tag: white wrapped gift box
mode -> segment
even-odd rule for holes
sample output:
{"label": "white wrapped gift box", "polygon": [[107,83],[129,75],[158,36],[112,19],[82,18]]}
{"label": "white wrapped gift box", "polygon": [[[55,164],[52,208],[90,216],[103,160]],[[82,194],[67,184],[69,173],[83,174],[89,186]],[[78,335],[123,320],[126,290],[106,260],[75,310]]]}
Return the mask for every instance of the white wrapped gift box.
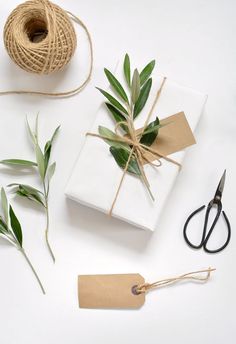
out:
{"label": "white wrapped gift box", "polygon": [[[80,203],[108,214],[115,196],[123,172],[116,163],[109,150],[109,146],[101,139],[95,137],[87,136],[83,147],[80,153],[66,189],[66,195],[71,199]],[[112,213],[112,216],[123,220],[137,227],[145,229],[154,230],[157,226],[158,220],[179,172],[178,166],[162,159],[162,165],[158,170],[149,165],[145,165],[145,170],[152,192],[155,197],[155,201],[152,201],[143,183],[136,177],[127,173],[124,180]],[[185,114],[192,131],[194,131],[202,113],[207,97],[206,95],[188,88],[180,86],[178,84],[167,79],[163,88],[159,99],[152,116],[151,120],[154,120],[157,116],[161,119],[177,113],[183,111]],[[162,82],[163,78],[154,74],[153,79],[153,83],[149,98],[144,108],[135,121],[135,127],[139,128],[143,126],[148,112],[154,100],[156,93]],[[90,132],[97,133],[99,124],[114,131],[114,122],[105,105],[103,103],[98,110],[96,118]],[[182,164],[185,154],[185,150],[170,155],[168,156]]]}

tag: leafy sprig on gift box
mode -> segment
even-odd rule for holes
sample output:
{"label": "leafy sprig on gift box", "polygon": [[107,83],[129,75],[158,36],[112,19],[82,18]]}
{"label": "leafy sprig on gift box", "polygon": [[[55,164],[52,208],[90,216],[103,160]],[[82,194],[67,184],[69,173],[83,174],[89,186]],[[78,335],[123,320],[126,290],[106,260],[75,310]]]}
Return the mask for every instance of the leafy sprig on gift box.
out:
{"label": "leafy sprig on gift box", "polygon": [[[143,131],[139,135],[135,131],[134,122],[143,109],[148,99],[152,85],[152,80],[151,75],[155,65],[155,61],[153,60],[144,67],[140,73],[136,68],[131,76],[131,68],[129,55],[127,53],[124,58],[123,69],[128,93],[118,80],[108,69],[104,69],[105,74],[110,84],[112,90],[115,96],[100,88],[97,88],[105,97],[108,101],[105,104],[116,124],[116,130],[112,131],[104,126],[98,126],[99,133],[106,143],[110,145],[110,151],[116,162],[122,169],[127,168],[127,171],[141,178],[147,187],[150,194],[153,198],[146,178],[139,157],[133,151],[133,145],[126,142],[121,142],[120,138],[117,134],[117,131],[120,130],[134,141],[137,140],[142,145],[147,147],[151,146],[158,136],[159,130],[162,126],[158,117],[153,121],[147,124]],[[134,137],[134,132],[136,137]]]}
{"label": "leafy sprig on gift box", "polygon": [[39,190],[29,185],[24,184],[14,183],[7,186],[14,187],[15,193],[19,196],[27,199],[40,205],[45,210],[46,216],[46,224],[45,235],[46,243],[52,258],[55,263],[55,257],[53,251],[49,242],[49,200],[50,182],[55,172],[56,166],[56,162],[50,163],[51,152],[53,144],[59,130],[60,126],[57,127],[52,136],[50,140],[47,141],[44,147],[44,150],[41,149],[39,144],[38,129],[38,115],[35,122],[35,127],[34,131],[30,126],[27,119],[27,126],[30,137],[33,144],[36,160],[36,162],[28,160],[16,159],[7,159],[0,161],[1,164],[7,165],[13,167],[32,168],[36,170],[39,176],[42,186],[42,190]]}
{"label": "leafy sprig on gift box", "polygon": [[43,293],[46,294],[43,286],[37,273],[24,249],[23,244],[23,237],[21,225],[12,207],[8,202],[8,200],[4,188],[1,188],[1,205],[4,216],[0,215],[0,236],[6,240],[16,248],[19,250],[26,260],[37,280]]}

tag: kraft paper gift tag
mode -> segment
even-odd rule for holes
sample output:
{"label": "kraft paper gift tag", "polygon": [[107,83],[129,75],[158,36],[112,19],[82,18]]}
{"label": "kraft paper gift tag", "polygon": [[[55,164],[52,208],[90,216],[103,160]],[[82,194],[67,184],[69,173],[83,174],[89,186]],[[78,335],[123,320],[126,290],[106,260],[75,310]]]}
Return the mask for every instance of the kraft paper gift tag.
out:
{"label": "kraft paper gift tag", "polygon": [[141,275],[137,274],[121,274],[119,275],[86,275],[78,277],[79,304],[80,308],[140,308],[144,304],[145,298],[145,294],[136,295],[132,293],[132,288],[137,285],[144,283],[144,279]]}
{"label": "kraft paper gift tag", "polygon": [[78,277],[78,285],[79,307],[82,308],[87,308],[94,309],[92,308],[107,309],[137,309],[143,306],[145,301],[145,296],[148,291],[179,282],[184,280],[206,282],[209,278],[211,274],[215,269],[210,268],[191,272],[171,278],[164,279],[153,283],[146,283],[143,277],[139,274],[124,274],[102,275],[82,275]]}
{"label": "kraft paper gift tag", "polygon": [[[154,142],[151,146],[152,149],[158,151],[162,156],[166,157],[170,155],[186,148],[196,143],[194,136],[186,118],[184,112],[181,112],[168,117],[167,117],[159,122],[164,125],[159,132],[158,138]],[[145,155],[149,161],[155,161],[155,157],[151,153],[147,151]],[[142,129],[138,129],[137,133],[141,132]],[[148,164],[148,162],[144,160],[144,164]]]}
{"label": "kraft paper gift tag", "polygon": [[[88,136],[86,139],[66,188],[66,196],[77,202],[108,214],[115,196],[123,171],[118,167],[110,153],[107,144],[101,139]],[[152,192],[155,197],[155,201],[151,200],[143,184],[136,178],[132,175],[126,174],[116,203],[112,213],[114,217],[121,219],[137,227],[145,229],[154,230],[157,226],[158,220],[162,212],[179,172],[179,168],[175,165],[162,159],[162,166],[157,170],[146,163],[145,170]],[[194,131],[197,125],[203,110],[206,99],[206,95],[185,87],[180,86],[167,78],[159,99],[150,121],[152,121],[158,116],[160,120],[178,113],[184,112],[191,130]],[[153,84],[149,98],[143,110],[135,121],[136,128],[142,128],[157,92],[163,80],[163,78],[154,73],[153,78]],[[93,125],[88,132],[97,133],[99,124],[114,131],[114,122],[103,104],[99,109]],[[172,154],[168,156],[182,164],[185,154],[185,149]],[[102,79],[99,84],[104,85],[105,79]],[[115,74],[122,75],[119,71]],[[160,131],[164,131],[164,126]]]}

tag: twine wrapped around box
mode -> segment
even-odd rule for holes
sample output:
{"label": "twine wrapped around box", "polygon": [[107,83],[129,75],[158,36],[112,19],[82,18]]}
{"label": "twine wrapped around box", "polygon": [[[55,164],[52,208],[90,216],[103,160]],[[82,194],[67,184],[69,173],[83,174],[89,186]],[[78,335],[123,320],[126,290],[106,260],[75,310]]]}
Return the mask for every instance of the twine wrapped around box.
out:
{"label": "twine wrapped around box", "polygon": [[[115,130],[116,137],[112,138],[112,142],[125,143],[131,147],[131,149],[127,160],[124,166],[122,175],[119,183],[112,203],[108,214],[111,216],[119,195],[120,191],[132,157],[134,156],[137,161],[141,174],[141,179],[147,187],[147,189],[153,201],[155,200],[150,189],[150,185],[144,169],[144,164],[149,164],[156,168],[160,167],[162,165],[161,158],[176,165],[181,169],[181,164],[178,162],[167,156],[168,155],[192,145],[196,143],[194,136],[183,112],[181,112],[164,119],[161,123],[169,124],[167,127],[167,136],[164,135],[164,143],[161,139],[161,148],[159,144],[159,140],[156,139],[152,145],[150,146],[141,143],[141,138],[147,127],[156,105],[160,97],[167,78],[164,77],[161,84],[156,93],[155,99],[147,116],[144,125],[141,129],[136,130],[133,123],[133,119],[132,118],[128,124],[129,133],[124,136],[119,134],[118,130],[125,122],[116,123]],[[109,137],[99,134],[88,132],[86,135],[100,138],[104,140],[109,140]],[[172,133],[171,124],[174,125],[174,130]],[[154,163],[155,161],[159,163]]]}

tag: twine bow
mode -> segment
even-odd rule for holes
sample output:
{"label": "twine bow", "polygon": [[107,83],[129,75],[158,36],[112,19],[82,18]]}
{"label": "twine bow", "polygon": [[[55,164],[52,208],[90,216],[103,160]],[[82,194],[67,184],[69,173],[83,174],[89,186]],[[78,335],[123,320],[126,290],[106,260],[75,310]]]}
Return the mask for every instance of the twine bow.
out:
{"label": "twine bow", "polygon": [[[217,269],[211,268],[209,267],[208,269],[191,272],[172,278],[165,279],[149,284],[150,283],[145,283],[141,285],[136,286],[135,289],[136,294],[146,293],[151,290],[154,289],[173,284],[185,280],[189,280],[206,282],[210,278],[211,272],[215,271]],[[197,275],[202,273],[207,273],[207,275],[205,276],[199,276]]]}
{"label": "twine bow", "polygon": [[[116,124],[115,129],[116,137],[111,139],[112,141],[124,143],[132,147],[131,149],[120,181],[112,204],[109,213],[110,217],[111,216],[116,202],[123,182],[129,166],[130,161],[133,156],[135,157],[139,167],[141,174],[142,181],[144,182],[151,197],[153,201],[154,198],[151,192],[149,183],[144,170],[143,163],[145,161],[154,167],[160,167],[162,164],[160,157],[176,165],[181,169],[181,164],[174,160],[170,158],[163,155],[155,149],[146,145],[142,144],[140,141],[149,123],[150,119],[163,88],[166,81],[166,77],[164,77],[159,89],[156,94],[154,101],[143,126],[141,131],[137,132],[135,128],[131,109],[128,106],[128,116],[125,117],[127,121],[123,121]],[[121,126],[126,126],[128,129],[128,135],[123,136],[118,131]],[[97,137],[107,140],[107,137],[99,134],[92,133],[88,133],[85,135]],[[147,151],[159,162],[154,164],[153,161],[146,156]]]}

